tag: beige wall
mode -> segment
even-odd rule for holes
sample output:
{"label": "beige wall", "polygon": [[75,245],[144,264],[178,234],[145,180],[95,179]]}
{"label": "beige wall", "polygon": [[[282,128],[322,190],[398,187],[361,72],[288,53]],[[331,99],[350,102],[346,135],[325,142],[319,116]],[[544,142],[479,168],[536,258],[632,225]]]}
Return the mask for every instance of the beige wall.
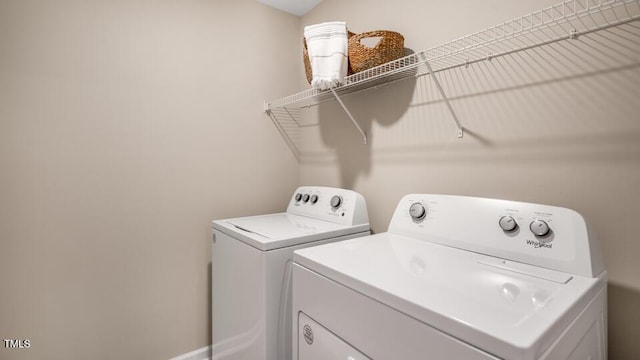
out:
{"label": "beige wall", "polygon": [[26,350],[7,350],[0,342],[0,359],[166,359],[210,344],[210,220],[217,218],[280,211],[299,182],[297,162],[271,122],[262,112],[262,101],[298,90],[296,77],[290,74],[299,62],[298,41],[299,19],[252,1],[92,1],[0,0],[0,339],[31,339],[31,347]]}
{"label": "beige wall", "polygon": [[[410,192],[456,194],[553,204],[575,209],[590,219],[599,235],[609,273],[609,342],[611,359],[640,358],[640,346],[636,338],[640,331],[640,244],[635,226],[640,195],[640,104],[637,99],[640,92],[640,34],[636,28],[627,31],[580,37],[579,44],[567,42],[438,74],[467,133],[462,140],[455,138],[455,129],[431,79],[424,77],[347,97],[343,100],[369,135],[370,145],[363,145],[356,130],[336,103],[327,103],[307,111],[303,119],[310,126],[303,128],[300,169],[301,182],[354,188],[367,198],[373,231],[385,231],[394,208],[401,196]],[[406,36],[405,47],[420,51],[558,2],[554,0],[433,1],[326,0],[302,19],[301,26],[342,18],[354,32],[382,29],[397,30]]]}

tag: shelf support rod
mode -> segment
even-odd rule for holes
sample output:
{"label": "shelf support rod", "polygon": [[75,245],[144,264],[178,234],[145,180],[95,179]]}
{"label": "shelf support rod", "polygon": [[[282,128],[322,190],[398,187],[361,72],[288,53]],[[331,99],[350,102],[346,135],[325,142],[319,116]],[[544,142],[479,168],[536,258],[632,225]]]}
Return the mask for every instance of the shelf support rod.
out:
{"label": "shelf support rod", "polygon": [[453,108],[441,85],[431,67],[431,66],[426,58],[423,58],[424,63],[436,86],[450,113],[457,128],[457,137],[462,138],[464,132],[459,120]]}
{"label": "shelf support rod", "polygon": [[338,95],[333,88],[329,88],[334,96],[343,109],[350,119],[362,136],[363,138],[363,143],[367,145],[367,136],[366,134],[359,125],[354,118]]}

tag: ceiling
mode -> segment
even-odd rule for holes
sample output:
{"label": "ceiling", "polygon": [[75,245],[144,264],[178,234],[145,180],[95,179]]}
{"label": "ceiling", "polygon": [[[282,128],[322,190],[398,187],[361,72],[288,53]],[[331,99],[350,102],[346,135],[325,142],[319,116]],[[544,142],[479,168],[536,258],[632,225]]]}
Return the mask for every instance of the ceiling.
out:
{"label": "ceiling", "polygon": [[267,5],[284,11],[298,16],[302,16],[308,12],[321,2],[321,0],[256,0]]}

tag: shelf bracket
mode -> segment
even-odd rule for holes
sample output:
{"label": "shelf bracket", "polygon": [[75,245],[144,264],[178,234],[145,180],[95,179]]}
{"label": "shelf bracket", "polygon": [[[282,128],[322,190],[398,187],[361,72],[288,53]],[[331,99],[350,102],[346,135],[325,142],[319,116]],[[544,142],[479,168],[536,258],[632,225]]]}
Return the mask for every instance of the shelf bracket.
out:
{"label": "shelf bracket", "polygon": [[359,125],[354,118],[338,95],[333,88],[329,88],[334,96],[345,112],[355,126],[362,136],[363,138],[363,143],[367,145],[367,136],[366,134]]}
{"label": "shelf bracket", "polygon": [[423,59],[425,65],[435,84],[450,113],[457,128],[457,137],[462,138],[464,132],[459,120],[453,108],[441,85],[431,67],[431,66],[426,58]]}
{"label": "shelf bracket", "polygon": [[269,115],[271,114],[271,110],[270,106],[268,102],[264,101],[263,104],[263,110],[265,113],[265,114]]}
{"label": "shelf bracket", "polygon": [[569,39],[577,39],[578,37],[578,31],[575,29],[571,29],[569,32]]}

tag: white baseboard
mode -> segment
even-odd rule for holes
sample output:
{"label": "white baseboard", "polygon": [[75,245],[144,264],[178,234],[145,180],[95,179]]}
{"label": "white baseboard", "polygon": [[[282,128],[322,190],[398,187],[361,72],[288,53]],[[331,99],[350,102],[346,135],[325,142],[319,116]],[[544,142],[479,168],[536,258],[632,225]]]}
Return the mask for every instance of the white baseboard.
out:
{"label": "white baseboard", "polygon": [[212,348],[210,345],[190,352],[185,354],[180,355],[169,360],[210,360],[212,357]]}

